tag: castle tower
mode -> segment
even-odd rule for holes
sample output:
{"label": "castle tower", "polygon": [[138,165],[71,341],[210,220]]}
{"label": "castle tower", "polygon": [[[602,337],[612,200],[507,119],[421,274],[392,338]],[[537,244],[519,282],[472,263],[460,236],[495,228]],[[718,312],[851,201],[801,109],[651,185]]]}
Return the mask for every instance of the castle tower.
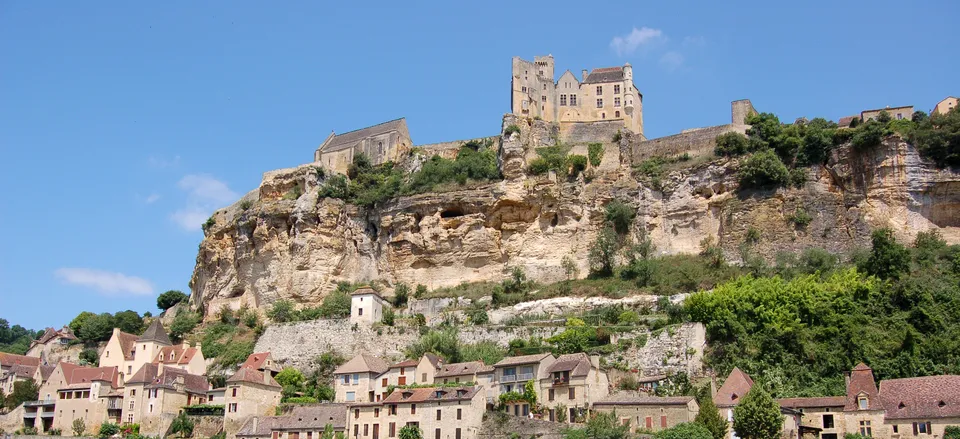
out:
{"label": "castle tower", "polygon": [[639,134],[643,135],[642,110],[642,97],[634,85],[632,64],[626,62],[623,67],[624,79],[624,108],[627,121],[627,127]]}
{"label": "castle tower", "polygon": [[512,64],[511,97],[511,112],[516,115],[526,117],[537,117],[550,121],[555,121],[556,97],[554,79],[554,61],[552,55],[536,56],[532,62],[514,56]]}

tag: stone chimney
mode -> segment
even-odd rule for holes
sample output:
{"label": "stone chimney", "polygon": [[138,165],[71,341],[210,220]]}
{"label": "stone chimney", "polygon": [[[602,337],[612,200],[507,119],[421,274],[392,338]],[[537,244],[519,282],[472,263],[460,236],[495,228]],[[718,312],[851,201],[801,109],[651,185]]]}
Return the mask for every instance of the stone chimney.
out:
{"label": "stone chimney", "polygon": [[263,378],[263,383],[267,385],[271,385],[271,375],[269,371],[265,370],[262,372]]}
{"label": "stone chimney", "polygon": [[581,82],[585,82],[587,78],[588,74],[588,70],[586,69],[582,69],[582,78]]}
{"label": "stone chimney", "polygon": [[185,388],[185,383],[184,378],[182,375],[178,375],[174,380],[174,381],[173,385],[177,392],[184,392]]}
{"label": "stone chimney", "polygon": [[845,384],[845,391],[850,388],[849,387],[851,378],[851,373],[850,371],[846,371],[842,374],[844,374]]}
{"label": "stone chimney", "polygon": [[259,418],[258,416],[254,416],[252,419],[252,428],[253,432],[257,432],[258,430],[259,422]]}
{"label": "stone chimney", "polygon": [[591,366],[595,369],[599,370],[600,368],[600,356],[598,355],[592,355],[588,358],[590,358]]}

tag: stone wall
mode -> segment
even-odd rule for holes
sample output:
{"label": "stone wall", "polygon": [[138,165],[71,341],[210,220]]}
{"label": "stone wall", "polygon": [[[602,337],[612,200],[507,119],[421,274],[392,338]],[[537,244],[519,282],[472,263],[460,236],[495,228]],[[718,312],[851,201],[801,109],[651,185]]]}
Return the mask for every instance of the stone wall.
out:
{"label": "stone wall", "polygon": [[495,148],[499,143],[500,136],[496,135],[472,139],[458,140],[446,142],[442,142],[420,145],[416,145],[415,148],[423,149],[428,157],[435,155],[440,155],[440,156],[451,160],[455,159],[460,148],[464,144],[471,141],[479,142],[480,144],[484,144],[488,143]]}
{"label": "stone wall", "polygon": [[564,431],[569,425],[566,424],[522,417],[513,416],[500,412],[489,412],[485,413],[483,422],[477,437],[481,439],[507,439],[514,438],[561,439],[565,438]]}
{"label": "stone wall", "polygon": [[626,131],[622,120],[610,120],[608,121],[586,122],[562,122],[560,125],[560,137],[563,142],[569,144],[597,142],[607,143],[611,142],[616,133]]}
{"label": "stone wall", "polygon": [[631,147],[632,159],[635,164],[656,156],[676,156],[686,153],[692,156],[712,154],[716,144],[715,140],[718,135],[728,132],[736,132],[745,133],[747,126],[729,124],[688,130],[678,134],[649,140],[632,142]]}
{"label": "stone wall", "polygon": [[194,429],[193,438],[209,438],[223,431],[224,423],[224,416],[188,416],[188,418],[194,421]]}

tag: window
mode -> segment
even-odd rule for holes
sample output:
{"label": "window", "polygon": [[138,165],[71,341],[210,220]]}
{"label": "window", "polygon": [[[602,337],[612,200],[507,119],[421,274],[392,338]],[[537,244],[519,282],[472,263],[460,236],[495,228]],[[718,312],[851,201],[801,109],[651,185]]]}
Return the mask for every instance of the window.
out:
{"label": "window", "polygon": [[667,428],[667,417],[665,416],[661,416],[661,420],[660,424],[661,428]]}
{"label": "window", "polygon": [[160,353],[159,358],[159,359],[162,363],[164,360],[164,354],[162,353]]}
{"label": "window", "polygon": [[914,435],[921,434],[932,434],[931,422],[913,422],[913,429]]}
{"label": "window", "polygon": [[619,118],[620,116],[620,111],[615,111],[615,117]]}
{"label": "window", "polygon": [[359,436],[359,424],[355,424],[354,427],[354,437]]}
{"label": "window", "polygon": [[602,99],[598,99],[596,100],[597,108],[602,108],[603,106],[603,101]]}
{"label": "window", "polygon": [[435,431],[435,439],[441,439],[441,430],[440,428],[436,428]]}
{"label": "window", "polygon": [[363,315],[363,308],[358,308],[358,315],[361,316]]}
{"label": "window", "polygon": [[577,104],[576,96],[575,94],[571,94],[570,97],[570,106],[576,106]]}
{"label": "window", "polygon": [[151,404],[153,403],[149,404],[149,412],[152,413],[153,411],[153,404]]}
{"label": "window", "polygon": [[128,414],[128,417],[127,422],[129,423],[133,423],[134,421],[134,415],[131,413],[132,414]]}
{"label": "window", "polygon": [[105,356],[105,358],[109,358],[109,351],[106,351]]}
{"label": "window", "polygon": [[406,378],[405,376],[402,376],[398,377],[398,385],[402,385],[400,386],[406,385]]}
{"label": "window", "polygon": [[460,408],[457,409],[457,414],[456,418],[457,420],[461,420],[462,418],[462,409]]}
{"label": "window", "polygon": [[902,120],[903,118],[903,117],[902,113],[897,113],[897,116],[896,116],[898,120]]}
{"label": "window", "polygon": [[436,420],[440,421],[442,417],[441,412],[442,414],[441,409],[437,409],[436,414]]}
{"label": "window", "polygon": [[461,439],[461,428],[456,428],[455,433],[455,439]]}
{"label": "window", "polygon": [[563,94],[561,94],[560,97],[560,101],[559,105],[562,106],[566,106],[567,104],[567,95]]}
{"label": "window", "polygon": [[388,436],[391,437],[395,437],[396,435],[396,423],[392,422],[390,422],[388,428]]}
{"label": "window", "polygon": [[416,414],[416,404],[411,404],[411,409],[410,413],[412,414]]}
{"label": "window", "polygon": [[346,401],[351,402],[355,401],[356,397],[356,393],[352,391],[350,392],[346,392],[346,393],[345,397]]}
{"label": "window", "polygon": [[547,100],[547,99],[545,95],[543,95],[541,96],[541,100],[544,104]]}
{"label": "window", "polygon": [[229,405],[229,412],[236,413],[238,410],[238,404],[236,403],[232,403],[230,404]]}
{"label": "window", "polygon": [[614,85],[614,94],[620,94],[620,89],[621,91],[620,85]]}
{"label": "window", "polygon": [[136,396],[136,389],[131,389],[130,394],[130,396]]}
{"label": "window", "polygon": [[616,107],[620,107],[621,105],[621,101],[620,97],[615,97],[614,100],[614,106]]}
{"label": "window", "polygon": [[132,410],[134,409],[134,406],[135,404],[133,400],[131,400],[129,404],[129,409]]}
{"label": "window", "polygon": [[383,377],[381,386],[383,387],[387,387],[388,385],[388,379]]}
{"label": "window", "polygon": [[426,383],[427,379],[427,373],[425,372],[421,374],[421,381],[422,383]]}
{"label": "window", "polygon": [[522,86],[521,90],[522,90],[523,93],[526,93],[527,92],[527,88],[526,86]]}
{"label": "window", "polygon": [[[543,84],[543,90],[547,90],[547,85],[545,84]],[[541,70],[541,74],[542,76],[542,72]]]}
{"label": "window", "polygon": [[391,405],[389,408],[389,414],[392,415],[397,415],[397,405]]}
{"label": "window", "polygon": [[378,153],[381,154],[383,153],[383,146],[382,142],[378,142]]}
{"label": "window", "polygon": [[524,416],[528,416],[529,414],[529,406],[528,404],[524,404],[521,406],[522,410],[522,415]]}
{"label": "window", "polygon": [[238,388],[237,387],[233,387],[235,388],[232,388],[232,397],[237,397],[238,392]]}
{"label": "window", "polygon": [[599,95],[597,96],[602,95],[602,86],[597,86],[596,89],[596,94]]}
{"label": "window", "polygon": [[568,390],[568,398],[572,400],[576,398],[576,394],[575,389],[574,387],[570,387]]}
{"label": "window", "polygon": [[555,396],[555,392],[554,389],[549,389],[548,392],[548,401],[554,401]]}
{"label": "window", "polygon": [[834,415],[830,414],[831,415],[823,415],[823,428],[825,429],[834,428]]}
{"label": "window", "polygon": [[860,434],[864,436],[872,437],[872,432],[871,421],[867,420],[859,420],[859,426]]}
{"label": "window", "polygon": [[132,366],[128,366],[127,375],[132,374]]}
{"label": "window", "polygon": [[601,113],[601,119],[605,119],[605,112],[603,113]]}
{"label": "window", "polygon": [[645,424],[647,429],[652,429],[652,417],[648,416],[645,419]]}
{"label": "window", "polygon": [[898,425],[894,424],[892,429],[893,433],[898,433]]}
{"label": "window", "polygon": [[379,417],[380,408],[374,408],[374,417],[377,418]]}
{"label": "window", "polygon": [[369,424],[364,424],[364,430],[363,434],[364,436],[368,436],[369,434]]}
{"label": "window", "polygon": [[869,406],[869,404],[868,400],[866,396],[860,396],[858,399],[858,408],[861,410],[867,410]]}

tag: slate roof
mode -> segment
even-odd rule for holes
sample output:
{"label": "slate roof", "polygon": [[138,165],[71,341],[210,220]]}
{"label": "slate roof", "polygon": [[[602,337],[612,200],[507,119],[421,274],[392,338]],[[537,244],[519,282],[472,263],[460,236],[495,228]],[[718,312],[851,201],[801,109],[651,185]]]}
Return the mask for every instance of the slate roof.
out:
{"label": "slate roof", "polygon": [[371,372],[381,374],[389,370],[390,365],[380,358],[363,353],[356,356],[336,369],[333,373],[336,374],[356,373]]}
{"label": "slate roof", "polygon": [[439,368],[442,366],[443,360],[437,355],[431,352],[428,352],[423,355],[428,359],[428,360],[435,368]]}
{"label": "slate roof", "polygon": [[844,411],[855,411],[859,410],[857,399],[859,395],[863,394],[867,396],[868,404],[867,410],[882,410],[883,408],[879,397],[879,393],[871,369],[861,362],[851,371],[850,379],[846,388],[846,393]]}
{"label": "slate roof", "polygon": [[182,377],[185,390],[191,393],[198,394],[205,394],[209,388],[209,383],[206,377],[199,375],[190,374],[184,370],[170,367],[164,367],[160,373],[160,375],[155,377],[152,382],[144,388],[152,388],[176,389],[176,381]]}
{"label": "slate roof", "polygon": [[666,397],[642,396],[622,394],[617,395],[612,395],[600,401],[594,402],[594,406],[612,405],[621,406],[632,406],[636,405],[653,406],[680,405],[687,405],[696,398],[689,396]]}
{"label": "slate roof", "polygon": [[546,371],[547,373],[562,372],[570,372],[570,376],[586,376],[589,372],[591,368],[590,358],[586,354],[581,352],[582,353],[567,354],[559,356],[556,361],[549,366]]}
{"label": "slate roof", "polygon": [[118,330],[116,334],[119,343],[125,360],[133,360],[134,357],[133,352],[135,348],[135,345],[139,337],[139,336],[121,331]]}
{"label": "slate roof", "polygon": [[713,398],[717,407],[730,407],[734,406],[747,394],[754,384],[753,380],[746,373],[735,367]]}
{"label": "slate roof", "polygon": [[815,408],[838,407],[843,407],[845,403],[845,397],[841,396],[835,396],[833,397],[814,397],[792,398],[782,398],[777,400],[780,406],[784,408]]}
{"label": "slate roof", "polygon": [[[182,344],[178,345],[168,346],[162,348],[154,358],[152,362],[156,364],[178,364],[176,365],[188,364],[199,351],[196,347],[186,347]],[[172,361],[171,359],[171,354],[174,354]],[[164,360],[160,360],[162,354]]]}
{"label": "slate roof", "polygon": [[547,357],[552,355],[548,353],[544,353],[542,354],[536,354],[520,356],[507,357],[503,359],[494,365],[496,367],[519,365],[525,364],[538,363]]}
{"label": "slate roof", "polygon": [[[247,420],[235,435],[238,437],[267,437],[271,436],[271,432],[275,425],[279,424],[282,417],[270,416],[251,416]],[[254,424],[258,427],[254,430]]]}
{"label": "slate roof", "polygon": [[161,319],[155,319],[146,330],[136,341],[139,342],[151,341],[167,345],[172,345],[172,343],[159,320]]}
{"label": "slate roof", "polygon": [[267,359],[271,358],[271,354],[268,352],[264,352],[262,353],[254,353],[249,356],[248,357],[241,366],[241,368],[247,367],[259,370],[263,370]]}
{"label": "slate roof", "polygon": [[[478,387],[442,388],[424,388],[398,389],[382,400],[382,404],[413,403],[436,402],[448,401],[471,400],[481,388]],[[439,396],[437,392],[442,392]]]}
{"label": "slate roof", "polygon": [[323,431],[326,425],[330,424],[335,431],[341,431],[346,429],[346,425],[348,412],[348,408],[346,404],[321,404],[317,405],[313,405],[294,407],[292,411],[288,414],[277,417],[279,421],[274,427],[275,430],[308,430]]}
{"label": "slate roof", "polygon": [[0,352],[0,367],[6,368],[8,369],[20,364],[30,366],[40,366],[40,358]]}
{"label": "slate roof", "polygon": [[252,368],[241,367],[235,374],[226,380],[227,383],[247,383],[263,385],[268,387],[281,388],[281,386],[270,376],[264,377],[264,373]]}
{"label": "slate roof", "polygon": [[330,152],[342,150],[352,147],[365,138],[395,131],[400,131],[406,126],[405,117],[396,119],[360,129],[336,135],[327,143],[320,148],[320,152]]}
{"label": "slate roof", "polygon": [[473,375],[479,373],[488,373],[494,370],[493,366],[488,366],[480,361],[470,361],[472,362],[455,363],[443,365],[435,374],[435,378],[439,378],[469,375]]}
{"label": "slate roof", "polygon": [[954,418],[960,417],[960,375],[942,375],[934,376],[886,380],[880,382],[879,398],[885,411],[885,419],[931,419]]}
{"label": "slate roof", "polygon": [[126,384],[144,384],[151,383],[157,376],[160,368],[158,364],[152,363],[146,363],[129,378],[126,380]]}
{"label": "slate roof", "polygon": [[382,300],[384,298],[377,291],[369,287],[360,287],[350,293],[351,296],[362,295],[374,295]]}
{"label": "slate roof", "polygon": [[583,82],[583,84],[602,83],[624,81],[624,73],[622,67],[609,67],[607,68],[599,68],[591,71]]}

